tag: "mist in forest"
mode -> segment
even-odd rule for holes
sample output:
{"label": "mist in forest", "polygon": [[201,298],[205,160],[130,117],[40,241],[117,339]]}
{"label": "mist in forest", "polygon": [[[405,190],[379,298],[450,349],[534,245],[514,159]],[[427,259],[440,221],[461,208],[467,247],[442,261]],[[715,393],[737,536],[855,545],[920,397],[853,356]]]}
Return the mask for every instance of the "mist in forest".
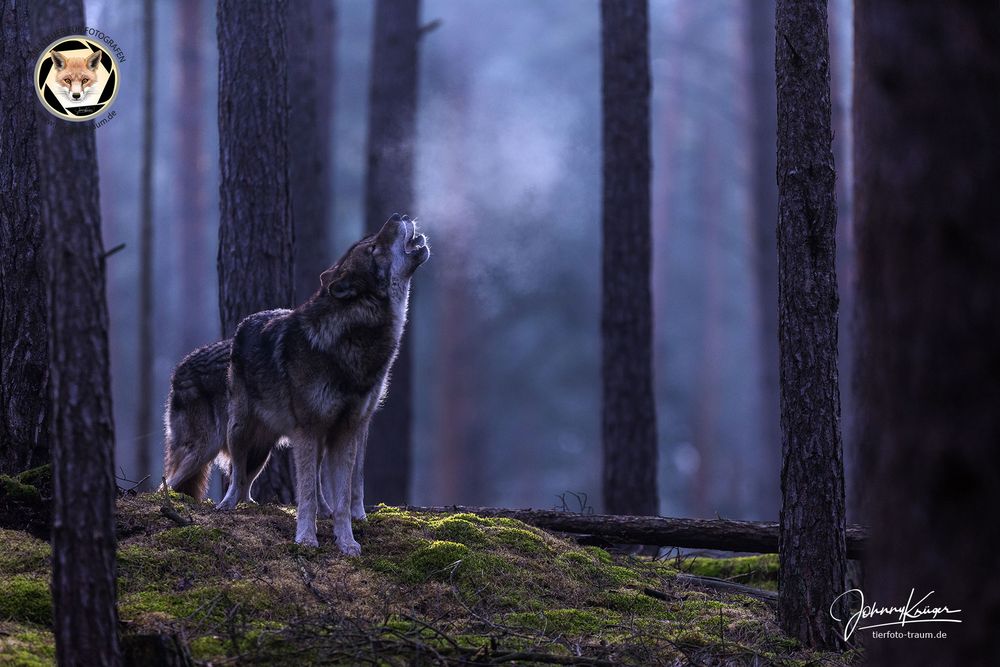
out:
{"label": "mist in forest", "polygon": [[[414,209],[409,211],[429,237],[433,258],[415,279],[408,333],[414,345],[414,465],[411,503],[600,508],[600,32],[598,3],[572,0],[425,0],[421,22],[441,21],[421,38]],[[754,278],[756,231],[751,200],[753,107],[748,13],[754,2],[651,0],[651,22],[655,363],[661,514],[774,520],[779,500],[776,442],[763,442],[760,329],[764,311]],[[155,412],[161,414],[173,366],[191,349],[220,338],[216,265],[218,234],[218,73],[214,3],[156,3],[154,222]],[[136,466],[138,448],[151,446],[157,467],[162,455],[163,428],[136,433],[138,232],[142,57],[140,3],[86,2],[87,22],[115,36],[126,54],[115,119],[97,131],[105,245],[127,247],[107,260],[117,465],[129,480],[146,474]],[[365,0],[337,1],[336,62],[316,72],[314,86],[333,88],[331,265],[363,232],[366,128],[373,4]],[[837,172],[848,174],[850,98],[851,2],[834,0],[830,9]],[[840,288],[846,307],[853,277],[848,185],[839,186]],[[841,321],[845,451],[850,455],[851,383],[845,341],[850,335],[850,309],[844,308]],[[263,54],[246,65],[272,77]]]}

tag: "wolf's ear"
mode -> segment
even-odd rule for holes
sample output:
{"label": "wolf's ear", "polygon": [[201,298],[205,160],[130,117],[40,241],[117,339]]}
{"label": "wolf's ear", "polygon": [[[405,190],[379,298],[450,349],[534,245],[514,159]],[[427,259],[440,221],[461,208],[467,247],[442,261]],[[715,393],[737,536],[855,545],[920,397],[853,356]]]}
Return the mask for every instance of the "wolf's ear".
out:
{"label": "wolf's ear", "polygon": [[50,51],[50,56],[56,69],[61,70],[66,67],[66,61],[63,55],[54,50]]}
{"label": "wolf's ear", "polygon": [[97,67],[101,60],[102,56],[102,51],[97,50],[88,57],[86,61],[87,68],[93,71],[97,71]]}
{"label": "wolf's ear", "polygon": [[349,275],[338,275],[339,272],[333,268],[321,273],[321,287],[332,296],[339,299],[351,298],[357,295],[357,291],[355,282]]}

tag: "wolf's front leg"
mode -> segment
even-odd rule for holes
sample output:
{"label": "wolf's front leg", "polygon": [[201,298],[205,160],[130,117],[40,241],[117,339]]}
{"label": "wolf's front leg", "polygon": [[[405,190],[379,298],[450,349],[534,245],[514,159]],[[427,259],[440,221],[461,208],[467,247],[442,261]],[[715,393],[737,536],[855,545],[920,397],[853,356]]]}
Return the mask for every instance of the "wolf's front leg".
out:
{"label": "wolf's front leg", "polygon": [[316,524],[318,497],[318,470],[319,448],[315,436],[298,433],[292,439],[292,448],[296,467],[297,513],[296,542],[308,546],[318,546],[316,531]]}
{"label": "wolf's front leg", "polygon": [[330,476],[331,500],[334,516],[334,534],[340,551],[349,556],[358,556],[361,552],[360,544],[354,539],[351,521],[351,489],[357,446],[356,440],[349,435],[340,438],[332,439],[326,456],[329,461],[326,471]]}
{"label": "wolf's front leg", "polygon": [[356,437],[356,447],[351,486],[351,519],[362,521],[366,520],[364,496],[364,468],[368,434],[369,422],[367,419],[358,430]]}

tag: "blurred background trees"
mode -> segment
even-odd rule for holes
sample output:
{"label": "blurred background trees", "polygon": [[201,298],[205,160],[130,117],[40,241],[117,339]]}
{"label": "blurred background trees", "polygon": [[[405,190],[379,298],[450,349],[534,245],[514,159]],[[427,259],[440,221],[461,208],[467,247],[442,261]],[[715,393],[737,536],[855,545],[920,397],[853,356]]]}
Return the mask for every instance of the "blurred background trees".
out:
{"label": "blurred background trees", "polygon": [[[408,335],[412,350],[412,460],[407,501],[425,504],[472,502],[494,505],[549,507],[568,491],[586,493],[588,506],[601,506],[600,278],[601,173],[600,4],[562,0],[485,0],[476,3],[424,0],[415,24],[442,23],[419,41],[413,157],[413,202],[373,214],[379,222],[403,207],[422,222],[435,256],[415,282]],[[777,473],[763,441],[761,300],[755,275],[758,236],[754,199],[753,122],[750,18],[757,2],[654,0],[649,3],[653,351],[660,512],[675,515],[776,519]],[[179,3],[155,3],[158,37],[155,58],[167,69],[155,100],[154,314],[153,415],[163,409],[171,367],[194,345],[219,338],[216,271],[219,202],[218,65],[214,2],[191,8]],[[88,20],[120,38],[131,57],[124,65],[118,117],[96,132],[104,192],[101,204],[107,245],[128,244],[108,261],[118,461],[132,479],[141,476],[135,457],[140,441],[163,447],[157,423],[151,435],[136,431],[136,322],[138,179],[142,67],[139,35],[140,6],[87,0]],[[335,61],[313,65],[313,92],[335,91],[329,139],[312,142],[330,161],[326,261],[334,260],[367,229],[365,195],[375,4],[362,0],[336,0]],[[201,187],[180,184],[176,174],[187,168],[196,147],[176,141],[194,116],[200,124]],[[240,64],[267,89],[258,103],[271,110],[279,74],[266,58]],[[184,69],[190,37],[184,27],[196,11],[200,25],[199,76]],[[843,8],[831,12],[831,25],[849,41],[851,16]],[[201,294],[190,300],[181,284],[188,272],[201,272]],[[309,35],[287,34],[289,53],[305,59]],[[205,208],[201,232],[183,227],[195,201]],[[274,157],[258,144],[251,165],[266,169]],[[252,48],[267,53],[273,25],[255,38]],[[849,69],[839,68],[832,62],[834,78],[849,87]],[[185,245],[193,236],[203,251],[189,256]],[[398,370],[390,397],[404,386]],[[154,455],[152,477],[159,479],[159,457]]]}

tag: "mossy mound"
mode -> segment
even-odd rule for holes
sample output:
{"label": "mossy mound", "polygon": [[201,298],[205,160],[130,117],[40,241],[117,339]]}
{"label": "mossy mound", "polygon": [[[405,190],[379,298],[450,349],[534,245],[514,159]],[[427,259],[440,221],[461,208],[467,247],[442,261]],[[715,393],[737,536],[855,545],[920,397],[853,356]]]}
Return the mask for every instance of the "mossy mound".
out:
{"label": "mossy mound", "polygon": [[[320,548],[303,548],[294,544],[294,508],[272,506],[242,507],[235,512],[217,513],[211,505],[171,493],[174,510],[193,523],[181,527],[161,514],[162,493],[122,498],[118,503],[120,615],[124,634],[171,634],[188,646],[196,661],[247,664],[454,664],[479,661],[532,663],[533,659],[634,664],[805,664],[849,664],[851,657],[807,652],[781,634],[769,605],[746,597],[702,593],[677,582],[675,564],[614,556],[599,548],[580,546],[515,520],[485,518],[469,514],[425,514],[382,505],[354,529],[364,555],[345,559],[334,546],[330,522],[320,521]],[[22,532],[5,531],[0,556],[0,664],[52,664],[48,545]]]}
{"label": "mossy mound", "polygon": [[51,520],[52,482],[51,466],[47,465],[25,471],[15,476],[0,475],[0,528],[26,531],[44,539],[48,539]]}

